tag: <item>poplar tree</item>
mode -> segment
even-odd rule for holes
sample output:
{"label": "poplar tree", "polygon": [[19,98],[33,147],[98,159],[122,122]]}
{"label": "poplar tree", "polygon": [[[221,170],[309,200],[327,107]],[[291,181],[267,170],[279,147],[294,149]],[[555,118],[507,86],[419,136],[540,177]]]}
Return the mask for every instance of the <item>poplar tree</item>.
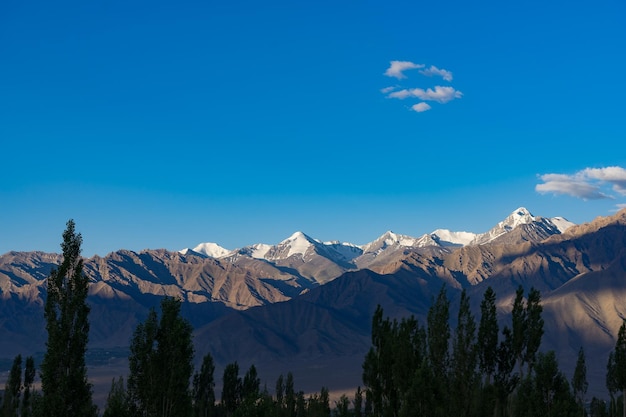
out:
{"label": "poplar tree", "polygon": [[457,324],[454,335],[453,344],[452,364],[451,375],[451,386],[455,394],[453,403],[454,409],[456,415],[469,415],[473,405],[474,395],[479,377],[477,371],[476,330],[475,319],[470,310],[469,297],[464,288],[461,295]]}
{"label": "poplar tree", "polygon": [[189,322],[180,316],[181,300],[166,296],[161,303],[162,314],[158,321],[156,311],[151,310],[145,322],[138,325],[133,335],[130,346],[128,388],[130,405],[134,415],[167,417],[178,416],[187,416],[192,414],[192,402],[189,384],[193,371],[193,359],[192,328]]}
{"label": "poplar tree", "polygon": [[24,380],[23,384],[24,390],[22,402],[22,406],[21,417],[29,417],[32,413],[32,393],[33,385],[36,373],[34,358],[30,356],[26,358],[24,376]]}
{"label": "poplar tree", "polygon": [[614,366],[613,375],[616,388],[622,392],[623,398],[623,416],[626,417],[626,318],[620,327],[616,343],[613,357],[614,361]]}
{"label": "poplar tree", "polygon": [[204,356],[201,367],[200,372],[195,374],[193,380],[193,391],[194,417],[208,417],[213,415],[215,400],[215,390],[214,373],[215,367],[212,355],[208,354]]}
{"label": "poplar tree", "polygon": [[529,290],[528,297],[526,304],[525,315],[526,324],[525,325],[526,334],[525,332],[525,350],[523,358],[528,366],[528,373],[531,373],[536,360],[537,353],[540,346],[542,337],[544,333],[544,321],[542,317],[543,308],[541,304],[541,295],[539,291],[533,287]]}
{"label": "poplar tree", "polygon": [[485,375],[487,385],[491,384],[491,378],[494,373],[496,368],[498,344],[498,337],[499,329],[497,320],[496,301],[496,294],[492,288],[488,287],[483,296],[480,307],[481,315],[478,332],[478,337],[477,344],[479,360],[479,367],[482,374]]}
{"label": "poplar tree", "polygon": [[586,372],[586,366],[585,355],[583,347],[581,346],[578,353],[578,356],[576,365],[572,380],[572,387],[577,401],[579,406],[583,410],[583,416],[585,412],[584,407],[584,403],[585,395],[587,391],[588,387]]}
{"label": "poplar tree", "polygon": [[229,364],[225,367],[223,375],[223,384],[221,401],[226,413],[226,416],[232,416],[236,411],[240,403],[241,396],[242,382],[241,378],[239,376],[239,366],[237,362]]}
{"label": "poplar tree", "polygon": [[82,235],[75,233],[75,223],[70,219],[63,234],[62,252],[63,260],[60,266],[52,271],[47,280],[47,294],[44,311],[48,336],[45,352],[41,368],[41,374],[43,397],[43,407],[46,411],[46,415],[52,417],[84,417],[97,415],[97,409],[92,400],[92,386],[87,380],[87,372],[85,357],[88,341],[89,325],[88,316],[90,309],[86,302],[89,280],[83,272],[83,261],[81,255]]}
{"label": "poplar tree", "polygon": [[5,417],[17,417],[22,387],[22,382],[21,378],[22,370],[22,359],[21,355],[17,355],[14,359],[7,382],[6,382],[2,407],[3,415]]}
{"label": "poplar tree", "polygon": [[522,286],[520,285],[516,291],[516,295],[514,300],[512,312],[512,331],[511,335],[512,337],[511,342],[512,352],[516,362],[519,364],[520,376],[523,380],[524,349],[525,351],[527,337],[526,330],[527,321],[526,320],[526,310],[524,307],[524,291]]}

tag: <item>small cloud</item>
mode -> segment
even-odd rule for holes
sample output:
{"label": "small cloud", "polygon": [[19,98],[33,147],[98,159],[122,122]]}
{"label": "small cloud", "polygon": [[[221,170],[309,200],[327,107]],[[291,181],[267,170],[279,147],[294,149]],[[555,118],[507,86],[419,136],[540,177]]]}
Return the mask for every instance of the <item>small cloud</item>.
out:
{"label": "small cloud", "polygon": [[616,166],[601,168],[588,168],[583,171],[584,175],[590,178],[595,179],[612,184],[613,190],[622,195],[626,195],[626,169]]}
{"label": "small cloud", "polygon": [[393,86],[391,86],[383,88],[379,91],[384,94],[387,94],[393,91],[397,87]]}
{"label": "small cloud", "polygon": [[440,103],[446,103],[454,99],[463,97],[463,93],[449,86],[435,86],[434,90],[429,88],[425,90],[420,88],[398,90],[391,93],[386,97],[391,98],[404,99],[410,97],[416,97],[425,101],[436,101]]}
{"label": "small cloud", "polygon": [[389,94],[387,97],[390,98],[404,99],[409,97],[413,97],[413,95],[411,91],[406,89],[402,89],[402,90],[395,91]]}
{"label": "small cloud", "polygon": [[540,193],[563,194],[586,200],[609,199],[614,199],[615,197],[609,194],[604,190],[608,184],[611,186],[612,190],[622,195],[626,196],[626,169],[616,166],[603,168],[586,168],[572,175],[562,174],[546,174],[539,176],[543,183],[535,185],[535,190]]}
{"label": "small cloud", "polygon": [[416,64],[412,62],[408,61],[390,61],[390,67],[385,71],[384,75],[391,77],[394,77],[400,79],[406,78],[407,77],[402,73],[407,70],[424,68],[426,66],[422,64]]}
{"label": "small cloud", "polygon": [[431,109],[431,106],[428,104],[424,102],[421,102],[416,104],[411,107],[412,110],[419,113],[427,111]]}
{"label": "small cloud", "polygon": [[423,100],[429,100],[436,101],[440,103],[445,103],[457,98],[461,98],[463,94],[459,91],[454,89],[453,87],[449,87],[435,86],[435,90],[429,89],[425,90],[417,88],[412,90],[412,93],[417,97]]}
{"label": "small cloud", "polygon": [[453,77],[451,72],[447,70],[443,69],[440,69],[433,65],[430,66],[432,67],[418,71],[424,75],[429,77],[435,75],[441,76],[445,81],[452,81]]}

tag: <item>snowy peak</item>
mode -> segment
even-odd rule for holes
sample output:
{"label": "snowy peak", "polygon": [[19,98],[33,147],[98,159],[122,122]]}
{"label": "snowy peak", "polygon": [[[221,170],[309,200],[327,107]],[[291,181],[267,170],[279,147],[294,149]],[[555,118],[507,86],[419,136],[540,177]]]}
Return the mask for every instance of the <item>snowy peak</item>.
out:
{"label": "snowy peak", "polygon": [[311,238],[303,233],[299,231],[296,232],[286,239],[282,241],[277,245],[271,247],[265,255],[264,258],[270,260],[276,260],[285,259],[295,255],[305,256],[309,250],[320,244],[321,243]]}
{"label": "snowy peak", "polygon": [[229,255],[233,252],[224,248],[215,243],[208,242],[206,243],[202,243],[193,248],[193,252],[213,258],[221,258]]}
{"label": "snowy peak", "polygon": [[368,244],[364,245],[362,249],[364,253],[373,252],[375,253],[380,252],[390,247],[398,246],[401,247],[419,247],[419,239],[406,235],[397,234],[391,231],[388,231],[374,241]]}
{"label": "snowy peak", "polygon": [[552,217],[554,218],[550,218],[551,222],[556,226],[560,233],[564,232],[568,229],[573,226],[575,226],[575,223],[571,222],[566,219],[562,217]]}
{"label": "snowy peak", "polygon": [[438,229],[431,233],[431,236],[437,241],[439,245],[444,246],[464,246],[468,244],[477,236],[475,233],[467,232],[463,231],[459,232],[453,232],[449,230],[445,229]]}
{"label": "snowy peak", "polygon": [[[562,233],[575,224],[562,217],[547,218],[535,216],[524,207],[519,207],[487,232],[478,234],[470,232],[454,232],[447,229],[439,229],[417,238],[388,231],[375,240],[362,246],[336,241],[323,242],[312,238],[299,230],[275,245],[261,243],[230,251],[214,243],[204,243],[194,247],[193,252],[205,256],[216,258],[244,256],[274,262],[288,259],[309,261],[318,255],[335,262],[352,264],[355,260],[366,253],[370,256],[376,256],[383,251],[407,248],[448,247],[456,247],[470,245],[482,245],[497,240],[506,239],[508,243],[521,240],[530,240],[537,241],[554,234]],[[526,230],[509,234],[522,225]],[[185,249],[181,253],[185,254],[191,250]]]}

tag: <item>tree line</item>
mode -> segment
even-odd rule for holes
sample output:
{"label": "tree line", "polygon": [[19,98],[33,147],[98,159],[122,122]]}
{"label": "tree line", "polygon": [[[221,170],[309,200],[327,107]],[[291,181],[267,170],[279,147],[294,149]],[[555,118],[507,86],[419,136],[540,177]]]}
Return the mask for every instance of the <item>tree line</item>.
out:
{"label": "tree line", "polygon": [[[469,295],[462,290],[454,330],[451,325],[450,306],[445,284],[432,302],[424,324],[412,316],[398,320],[385,317],[382,307],[378,306],[372,317],[371,346],[363,361],[362,388],[358,387],[351,398],[344,394],[331,405],[328,388],[324,387],[318,393],[308,394],[296,390],[293,374],[279,375],[272,393],[262,382],[253,364],[242,376],[237,362],[229,363],[223,371],[221,399],[217,400],[215,392],[215,365],[210,353],[204,356],[199,370],[194,369],[194,353],[191,324],[181,316],[181,300],[169,297],[162,298],[159,312],[152,308],[145,321],[136,327],[131,340],[128,377],[113,379],[103,413],[104,417],[210,417],[319,417],[483,416],[506,417],[555,416],[626,416],[626,319],[620,328],[615,348],[611,353],[607,364],[606,385],[610,395],[609,402],[594,397],[589,403],[586,398],[588,386],[585,353],[581,346],[572,379],[568,380],[561,371],[554,351],[540,351],[544,327],[540,292],[533,288],[525,295],[521,286],[517,289],[512,308],[510,324],[501,329],[497,319],[495,291],[490,287],[484,292],[478,322],[471,311]],[[48,338],[40,370],[41,393],[33,389],[37,369],[32,356],[23,361],[21,354],[15,357],[0,403],[0,417],[97,416],[99,412],[92,399],[92,385],[88,382],[85,361],[89,329],[87,297],[88,280],[84,273],[80,251],[82,236],[75,232],[75,223],[70,219],[63,235],[63,262],[48,277],[44,313]]]}

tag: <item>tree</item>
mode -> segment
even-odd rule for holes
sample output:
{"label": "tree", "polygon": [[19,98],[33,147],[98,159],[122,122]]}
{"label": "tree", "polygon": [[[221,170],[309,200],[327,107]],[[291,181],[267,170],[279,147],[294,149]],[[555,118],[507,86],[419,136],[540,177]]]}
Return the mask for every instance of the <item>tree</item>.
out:
{"label": "tree", "polygon": [[166,296],[161,302],[161,316],[159,320],[154,309],[151,310],[145,322],[138,325],[133,335],[130,347],[128,389],[130,404],[134,414],[145,416],[155,416],[164,417],[190,415],[192,411],[192,405],[189,384],[193,371],[193,359],[192,328],[188,321],[182,318],[180,314],[181,300]]}
{"label": "tree", "polygon": [[192,402],[189,388],[189,384],[193,373],[193,363],[194,351],[192,337],[193,328],[189,322],[181,317],[181,300],[177,298],[167,297],[161,301],[162,314],[156,337],[157,347],[155,356],[156,366],[161,371],[156,375],[160,378],[156,380],[160,399],[159,403],[160,411],[158,415],[163,417],[178,416],[189,416],[192,411]]}
{"label": "tree", "polygon": [[47,281],[47,294],[44,311],[48,336],[45,352],[41,368],[41,374],[44,408],[48,416],[53,417],[95,416],[98,410],[92,401],[92,386],[87,380],[87,370],[85,360],[89,329],[88,316],[90,309],[86,302],[89,280],[83,272],[83,261],[81,255],[82,235],[75,233],[75,223],[70,219],[63,234],[62,250],[63,260],[59,268],[52,271]]}
{"label": "tree", "polygon": [[260,398],[261,394],[260,387],[260,379],[258,376],[255,365],[251,365],[249,369],[246,373],[241,383],[240,404],[237,410],[237,414],[243,417],[254,416],[257,412],[257,402]]}
{"label": "tree", "polygon": [[582,345],[579,350],[578,357],[575,369],[572,380],[572,387],[577,401],[579,406],[582,409],[584,417],[584,405],[585,395],[587,391],[588,385],[586,374],[586,370],[585,355]]}
{"label": "tree", "polygon": [[515,359],[519,365],[520,375],[523,380],[524,349],[525,351],[527,337],[526,330],[526,311],[524,307],[524,291],[522,286],[520,285],[516,291],[516,296],[514,300],[512,312],[512,352]]}
{"label": "tree", "polygon": [[22,370],[22,355],[17,355],[14,359],[7,382],[5,386],[4,399],[2,406],[3,416],[6,417],[17,417],[22,389],[22,382],[21,378]]}
{"label": "tree", "polygon": [[294,380],[292,372],[288,372],[285,385],[285,397],[286,417],[292,417],[295,415],[296,407],[296,394],[294,384]]}
{"label": "tree", "polygon": [[497,319],[496,303],[496,294],[492,288],[488,287],[484,294],[480,307],[481,311],[481,315],[478,332],[478,337],[477,344],[479,360],[479,367],[481,372],[486,378],[486,384],[490,384],[492,375],[494,374],[496,366],[498,343],[498,335],[499,331]]}
{"label": "tree", "polygon": [[125,388],[123,376],[117,379],[113,378],[110,390],[107,399],[103,417],[130,417],[131,415],[128,402],[127,392]]}
{"label": "tree", "polygon": [[535,362],[538,349],[539,349],[544,331],[543,329],[544,321],[542,317],[543,308],[541,305],[541,296],[539,291],[533,287],[529,292],[526,304],[525,317],[526,323],[524,327],[526,331],[525,335],[525,350],[523,360],[528,364],[528,372],[531,372]]}
{"label": "tree", "polygon": [[442,383],[442,385],[446,383],[449,360],[449,341],[450,337],[449,308],[450,303],[447,297],[445,283],[441,289],[436,299],[431,306],[428,312],[427,319],[428,327],[427,331],[428,339],[428,350],[430,362],[436,380]]}
{"label": "tree", "polygon": [[157,412],[156,402],[158,393],[156,385],[158,368],[156,365],[155,354],[156,335],[158,330],[158,318],[155,310],[151,309],[146,319],[143,323],[139,323],[134,332],[130,343],[129,372],[127,388],[128,390],[130,406],[133,413],[139,416],[155,416]]}
{"label": "tree", "polygon": [[276,408],[281,411],[284,406],[284,378],[282,374],[281,373],[277,379],[275,387],[276,399]]}
{"label": "tree", "polygon": [[454,335],[453,344],[452,364],[451,375],[451,384],[454,394],[452,403],[454,407],[454,415],[469,415],[472,408],[472,402],[474,398],[474,390],[479,379],[477,372],[476,331],[476,327],[475,320],[470,310],[469,297],[464,288],[461,295],[457,324]]}
{"label": "tree", "polygon": [[623,416],[626,417],[626,319],[624,319],[619,329],[613,357],[614,361],[614,365],[613,376],[616,388],[622,391],[623,399]]}
{"label": "tree", "polygon": [[355,396],[353,401],[354,417],[362,417],[363,395],[363,393],[360,386],[358,386],[356,392],[355,391]]}
{"label": "tree", "polygon": [[24,384],[23,382],[24,391],[22,403],[22,410],[21,417],[28,417],[32,415],[32,389],[36,373],[34,358],[30,356],[26,358],[24,376]]}
{"label": "tree", "polygon": [[225,367],[223,375],[223,385],[221,401],[227,416],[233,415],[237,409],[240,403],[242,382],[239,376],[239,367],[237,362],[229,364]]}
{"label": "tree", "polygon": [[194,417],[208,417],[212,415],[215,402],[215,393],[214,389],[215,385],[214,378],[214,373],[215,367],[213,359],[210,354],[206,354],[203,359],[200,372],[195,374],[193,380],[193,397]]}

